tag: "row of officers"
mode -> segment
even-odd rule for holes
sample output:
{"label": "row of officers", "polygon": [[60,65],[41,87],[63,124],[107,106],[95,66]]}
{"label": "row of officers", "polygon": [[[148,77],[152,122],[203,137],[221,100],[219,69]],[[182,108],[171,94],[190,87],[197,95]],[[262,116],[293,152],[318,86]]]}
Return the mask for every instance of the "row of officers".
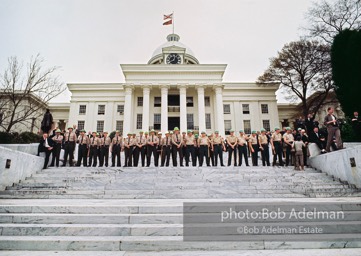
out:
{"label": "row of officers", "polygon": [[282,134],[279,128],[275,128],[275,132],[271,135],[263,128],[260,133],[253,131],[251,135],[246,135],[242,129],[236,137],[234,130],[230,130],[230,135],[225,138],[219,135],[218,130],[209,136],[203,131],[199,137],[190,130],[181,134],[179,128],[175,127],[174,131],[166,132],[164,136],[160,133],[156,134],[154,130],[147,132],[139,132],[139,136],[133,133],[128,133],[126,137],[122,137],[118,130],[112,139],[105,131],[102,136],[95,132],[90,136],[86,135],[86,130],[81,130],[78,137],[72,127],[69,127],[67,132],[63,135],[59,129],[54,131],[50,138],[54,144],[52,148],[52,162],[49,166],[59,166],[61,148],[64,149],[63,166],[66,166],[68,159],[70,166],[74,166],[74,151],[78,143],[78,158],[76,162],[76,166],[91,166],[95,167],[99,165],[108,167],[108,161],[111,154],[111,167],[121,167],[121,152],[124,152],[124,167],[138,166],[140,160],[141,167],[150,166],[152,158],[155,166],[162,166],[169,166],[171,156],[173,166],[178,166],[178,158],[179,160],[179,166],[189,165],[196,166],[203,166],[204,162],[208,166],[217,166],[218,164],[225,166],[223,162],[223,152],[228,152],[228,165],[241,166],[244,158],[245,165],[249,166],[248,158],[250,153],[252,160],[253,167],[258,165],[258,153],[261,152],[263,166],[270,166],[270,148],[273,152],[273,164],[278,159],[280,166],[284,165],[282,158],[283,152],[283,148],[282,144],[286,143],[286,147],[291,146],[286,151],[286,164],[288,165],[291,150],[294,139],[291,128],[288,128],[286,133]]}

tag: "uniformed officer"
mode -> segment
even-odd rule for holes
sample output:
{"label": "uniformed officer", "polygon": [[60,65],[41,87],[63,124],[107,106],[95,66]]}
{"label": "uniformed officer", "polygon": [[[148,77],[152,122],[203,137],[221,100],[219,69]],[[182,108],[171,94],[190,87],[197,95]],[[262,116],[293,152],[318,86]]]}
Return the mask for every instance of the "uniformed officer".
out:
{"label": "uniformed officer", "polygon": [[117,167],[121,167],[121,159],[120,155],[123,144],[122,140],[123,140],[121,136],[120,135],[120,131],[117,130],[113,139],[112,140],[111,146],[112,160],[112,167],[115,167],[115,161],[117,158]]}
{"label": "uniformed officer", "polygon": [[254,166],[258,166],[258,159],[259,143],[258,138],[257,131],[252,131],[252,135],[249,138],[249,146],[251,151],[252,161],[252,165]]}
{"label": "uniformed officer", "polygon": [[174,128],[174,133],[172,136],[172,154],[173,166],[176,167],[177,165],[177,152],[178,152],[180,160],[180,166],[183,167],[183,162],[182,143],[182,137],[179,133],[179,128],[177,127]]}
{"label": "uniformed officer", "polygon": [[58,128],[55,132],[55,136],[52,137],[52,140],[55,142],[53,148],[52,161],[50,167],[54,167],[55,159],[56,161],[56,166],[59,167],[59,162],[61,147],[63,140],[64,137],[61,134],[61,130],[59,129]]}
{"label": "uniformed officer", "polygon": [[135,158],[134,159],[134,166],[137,167],[139,162],[139,157],[141,157],[141,163],[143,168],[145,165],[145,161],[146,143],[146,138],[143,131],[140,131],[139,133],[139,137],[138,135],[135,142],[134,154]]}
{"label": "uniformed officer", "polygon": [[265,129],[261,129],[261,134],[258,136],[259,140],[259,147],[261,151],[262,161],[262,165],[265,166],[270,166],[270,162],[269,147],[269,138],[266,133],[267,132]]}
{"label": "uniformed officer", "polygon": [[100,145],[100,140],[98,137],[96,132],[93,132],[92,134],[92,138],[90,139],[89,150],[89,162],[88,167],[96,167],[97,165],[98,149]]}
{"label": "uniformed officer", "polygon": [[66,166],[66,163],[69,156],[69,166],[73,166],[73,161],[74,155],[75,145],[77,138],[75,132],[73,132],[73,127],[69,126],[71,127],[68,127],[68,132],[65,133],[64,138],[64,161],[62,167]]}
{"label": "uniformed officer", "polygon": [[249,137],[246,134],[245,135],[243,130],[239,130],[238,145],[238,166],[241,166],[242,164],[242,155],[244,158],[246,166],[249,166],[248,159],[248,141]]}
{"label": "uniformed officer", "polygon": [[169,165],[171,149],[171,140],[170,133],[167,131],[164,138],[162,138],[161,143],[160,142],[162,148],[161,155],[161,164],[162,168],[165,164],[168,168]]}
{"label": "uniformed officer", "polygon": [[123,145],[125,157],[124,162],[124,167],[132,167],[132,157],[133,149],[135,141],[132,133],[128,133],[127,136],[127,138],[124,138]]}
{"label": "uniformed officer", "polygon": [[223,161],[223,150],[225,150],[225,147],[223,139],[220,135],[219,137],[219,131],[215,131],[215,137],[214,135],[211,142],[214,150],[214,156],[215,166],[217,166],[218,162],[218,158],[219,158],[221,166],[224,166]]}
{"label": "uniformed officer", "polygon": [[195,147],[195,136],[193,135],[193,131],[189,130],[188,131],[188,132],[184,139],[185,149],[186,147],[186,153],[185,158],[186,166],[189,166],[190,156],[192,161],[192,166],[196,166],[196,162]]}
{"label": "uniformed officer", "polygon": [[86,167],[87,167],[87,163],[88,149],[90,142],[90,140],[88,136],[86,136],[86,132],[85,130],[81,130],[77,140],[78,146],[78,157],[77,166],[80,167],[81,165],[82,160],[83,162],[83,166]]}
{"label": "uniformed officer", "polygon": [[282,166],[284,165],[282,157],[283,153],[282,144],[282,135],[280,132],[280,128],[276,127],[274,132],[271,137],[271,142],[273,153],[273,167],[276,163],[277,158],[278,156],[278,160],[281,167]]}
{"label": "uniformed officer", "polygon": [[231,165],[232,155],[234,156],[234,166],[237,166],[236,156],[237,154],[237,143],[238,139],[237,138],[234,134],[234,129],[230,130],[230,135],[226,138],[226,142],[228,146],[228,166],[230,166]]}
{"label": "uniformed officer", "polygon": [[291,152],[294,141],[294,137],[292,133],[292,129],[289,127],[286,128],[286,132],[283,136],[283,138],[286,148],[286,166],[289,166],[290,162]]}
{"label": "uniformed officer", "polygon": [[196,160],[195,165],[197,165],[196,162],[198,161],[199,163],[200,159],[199,148],[198,138],[199,140],[199,135],[197,134],[195,134],[195,147],[194,145],[195,149],[195,158]]}
{"label": "uniformed officer", "polygon": [[161,147],[162,133],[160,132],[158,132],[159,145],[158,143],[157,148],[157,150],[158,162],[159,160],[158,164],[161,160],[161,156],[162,146]]}
{"label": "uniformed officer", "polygon": [[211,143],[213,139],[213,133],[208,136],[210,142],[209,151],[208,150],[210,162],[212,166],[215,166],[214,155],[214,151],[213,151],[214,149],[212,143]]}
{"label": "uniformed officer", "polygon": [[199,165],[200,167],[203,165],[204,157],[206,158],[206,162],[207,166],[210,166],[209,155],[209,148],[211,144],[209,139],[204,130],[201,133],[201,137],[198,138],[199,152]]}
{"label": "uniformed officer", "polygon": [[159,158],[157,154],[157,146],[159,143],[159,141],[158,136],[155,135],[155,131],[152,129],[148,138],[147,143],[147,167],[151,166],[150,165],[152,153],[153,155],[154,160],[154,164],[157,168],[158,166],[158,160]]}
{"label": "uniformed officer", "polygon": [[108,132],[104,132],[103,134],[103,138],[102,136],[100,144],[101,149],[100,154],[100,166],[101,168],[104,164],[105,161],[105,166],[108,167],[109,153],[111,142],[111,140],[109,136],[108,137]]}
{"label": "uniformed officer", "polygon": [[182,134],[182,146],[181,146],[183,159],[180,163],[181,167],[183,164],[184,166],[183,161],[185,162],[186,161],[185,156],[186,158],[186,150],[187,152],[186,146],[185,139],[187,135],[187,132],[183,131]]}

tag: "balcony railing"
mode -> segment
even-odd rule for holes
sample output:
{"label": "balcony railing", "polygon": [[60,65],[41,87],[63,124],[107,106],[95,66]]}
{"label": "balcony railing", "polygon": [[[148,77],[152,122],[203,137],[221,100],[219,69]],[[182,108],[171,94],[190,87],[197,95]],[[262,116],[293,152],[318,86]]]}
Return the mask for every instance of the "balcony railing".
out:
{"label": "balcony railing", "polygon": [[178,106],[168,106],[168,112],[180,112],[180,107]]}

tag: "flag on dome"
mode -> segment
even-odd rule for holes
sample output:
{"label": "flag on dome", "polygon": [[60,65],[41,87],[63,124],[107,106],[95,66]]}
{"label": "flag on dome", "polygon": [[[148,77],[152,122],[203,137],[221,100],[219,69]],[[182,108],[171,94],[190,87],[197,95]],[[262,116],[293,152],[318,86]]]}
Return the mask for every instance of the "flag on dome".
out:
{"label": "flag on dome", "polygon": [[164,15],[164,20],[171,19],[172,19],[173,15],[173,13],[169,15]]}
{"label": "flag on dome", "polygon": [[163,25],[169,25],[173,24],[173,13],[168,15],[163,15],[163,21],[164,19]]}

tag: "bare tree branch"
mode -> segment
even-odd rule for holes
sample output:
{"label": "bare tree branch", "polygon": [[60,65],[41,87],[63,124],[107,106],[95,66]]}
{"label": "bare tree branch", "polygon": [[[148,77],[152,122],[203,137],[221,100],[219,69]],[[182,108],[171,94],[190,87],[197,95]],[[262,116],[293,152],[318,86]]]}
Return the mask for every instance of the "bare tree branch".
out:
{"label": "bare tree branch", "polygon": [[361,30],[361,1],[349,0],[337,0],[333,5],[325,0],[320,1],[313,2],[313,6],[308,11],[305,16],[309,22],[310,26],[305,28],[311,38],[320,39],[325,43],[332,44],[333,39],[339,32],[343,30],[348,29]]}
{"label": "bare tree branch", "polygon": [[[290,43],[285,45],[276,58],[272,58],[269,68],[265,71],[263,75],[258,78],[258,82],[263,83],[278,81],[287,94],[286,99],[294,101],[297,100],[301,101],[302,113],[306,118],[311,109],[318,108],[321,106],[326,99],[329,92],[334,89],[331,73],[330,47],[315,41],[300,40],[300,41]],[[308,100],[309,95],[313,94],[316,92],[321,95],[317,100],[317,105],[314,103],[311,104]]]}
{"label": "bare tree branch", "polygon": [[46,108],[49,101],[66,90],[65,86],[55,74],[59,67],[44,68],[43,66],[44,60],[38,55],[30,59],[30,61],[26,65],[26,69],[24,72],[23,64],[20,65],[16,57],[10,57],[8,60],[8,66],[0,76],[0,97],[1,101],[0,106],[0,111],[3,115],[3,119],[0,125],[1,128],[8,132],[12,131],[13,127],[17,124],[21,123],[24,124],[32,122],[33,118],[38,118],[43,114],[43,110]]}

